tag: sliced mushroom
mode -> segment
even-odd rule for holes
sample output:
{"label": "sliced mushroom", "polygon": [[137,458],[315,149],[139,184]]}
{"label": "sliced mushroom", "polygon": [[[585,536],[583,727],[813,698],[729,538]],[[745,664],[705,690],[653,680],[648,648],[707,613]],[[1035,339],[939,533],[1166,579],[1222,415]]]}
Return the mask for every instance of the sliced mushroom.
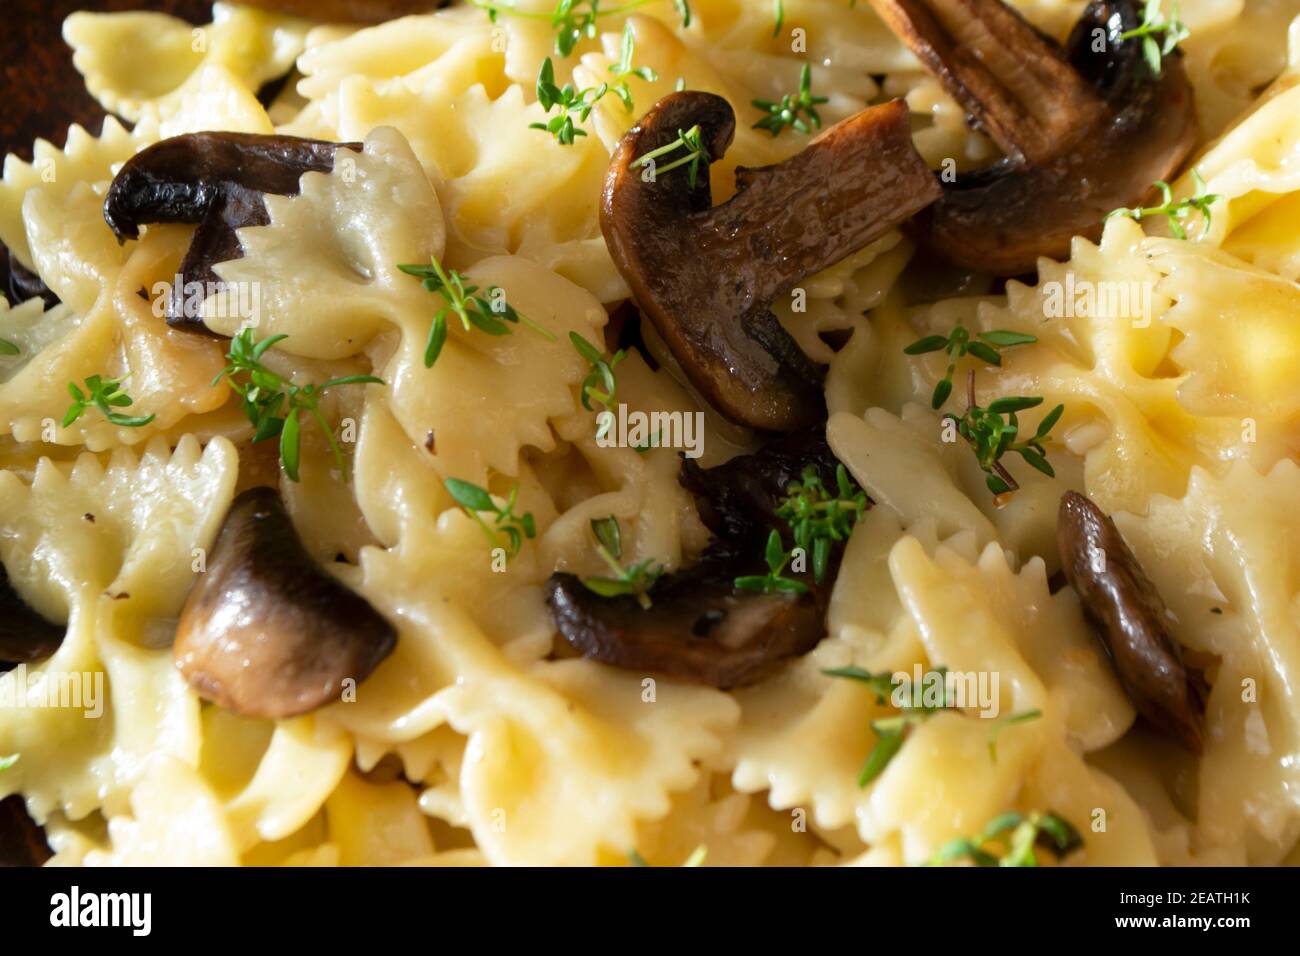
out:
{"label": "sliced mushroom", "polygon": [[239,495],[231,506],[208,561],[181,614],[173,653],[179,671],[202,697],[238,714],[279,719],[303,714],[340,698],[346,679],[360,684],[395,647],[396,635],[391,625],[366,601],[319,567],[305,550],[275,490],[256,487]]}
{"label": "sliced mushroom", "polygon": [[175,328],[213,335],[199,317],[185,314],[186,289],[191,283],[220,284],[214,264],[241,257],[242,251],[236,229],[270,223],[263,194],[297,195],[302,174],[332,171],[338,147],[360,151],[360,143],[341,144],[280,135],[205,132],[182,135],[153,144],[127,161],[112,182],[104,206],[104,218],[120,242],[138,238],[140,225],[148,223],[194,223],[198,227],[178,271],[182,281],[171,290],[166,321]]}
{"label": "sliced mushroom", "polygon": [[40,866],[49,860],[53,853],[46,840],[43,828],[28,814],[23,798],[15,794],[0,800],[0,867],[21,867]]}
{"label": "sliced mushroom", "polygon": [[4,279],[0,284],[0,291],[7,295],[11,305],[15,305],[33,298],[42,298],[47,309],[59,303],[59,299],[37,274],[28,269],[8,250],[0,243],[0,268],[7,270]]}
{"label": "sliced mushroom", "polygon": [[7,669],[6,665],[35,662],[52,656],[58,649],[66,633],[66,628],[46,620],[27,604],[12,586],[6,569],[0,564],[0,670]]}
{"label": "sliced mushroom", "polygon": [[1087,618],[1093,623],[1128,697],[1144,719],[1197,754],[1202,750],[1205,705],[1199,680],[1183,665],[1181,650],[1169,632],[1170,616],[1161,597],[1110,518],[1088,498],[1072,491],[1062,497],[1058,517],[1058,544],[1066,577],[1079,595]]}
{"label": "sliced mushroom", "polygon": [[663,673],[688,682],[725,689],[757,683],[792,658],[809,652],[825,635],[824,616],[839,559],[838,549],[832,556],[826,582],[803,594],[763,594],[735,588],[738,576],[766,573],[761,551],[770,528],[784,526],[775,516],[777,500],[809,464],[815,467],[829,487],[834,487],[835,459],[820,430],[794,435],[714,469],[702,470],[688,462],[679,480],[700,499],[700,513],[716,537],[698,564],[660,578],[650,590],[651,607],[644,610],[633,596],[606,598],[593,593],[573,573],[555,573],[547,584],[548,599],[559,633],[584,656],[620,668]]}
{"label": "sliced mushroom", "polygon": [[425,13],[446,5],[449,0],[245,0],[249,5],[293,16],[333,23],[350,23],[373,24],[414,14]]}
{"label": "sliced mushroom", "polygon": [[774,166],[736,170],[736,196],[714,208],[707,174],[700,175],[692,188],[685,168],[651,176],[633,164],[642,156],[674,142],[682,131],[697,127],[710,161],[721,158],[732,141],[736,119],[728,102],[712,94],[691,91],[671,94],[661,99],[621,141],[612,158],[604,188],[601,226],[614,259],[639,305],[690,382],[719,412],[738,424],[772,432],[790,432],[825,420],[820,369],[803,354],[769,309],[775,300],[803,280],[864,246],[939,197],[939,187],[912,145],[908,112],[900,101],[869,109],[828,128],[795,157]]}
{"label": "sliced mushroom", "polygon": [[1073,236],[1099,237],[1106,214],[1117,208],[1139,204],[1157,180],[1169,179],[1190,152],[1198,136],[1194,96],[1178,51],[1165,57],[1158,76],[1143,57],[1141,37],[1120,38],[1142,22],[1134,0],[1092,0],[1075,27],[1065,50],[1036,30],[1000,0],[870,0],[881,16],[1007,154],[1003,160],[944,183],[943,198],[916,218],[912,231],[928,248],[960,266],[1003,276],[1033,272],[1040,256],[1066,258]]}

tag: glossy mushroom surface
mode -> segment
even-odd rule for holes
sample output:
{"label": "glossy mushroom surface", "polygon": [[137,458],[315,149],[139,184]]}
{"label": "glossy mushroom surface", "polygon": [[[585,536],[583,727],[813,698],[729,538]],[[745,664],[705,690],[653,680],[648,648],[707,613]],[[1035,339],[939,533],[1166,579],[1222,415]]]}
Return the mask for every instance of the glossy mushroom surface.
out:
{"label": "glossy mushroom surface", "polygon": [[736,169],[736,196],[713,207],[707,172],[702,170],[693,186],[684,167],[651,176],[637,160],[675,141],[682,131],[697,127],[710,161],[721,158],[734,138],[735,116],[726,100],[710,93],[674,92],[660,100],[621,141],[612,156],[604,191],[600,224],[612,255],[644,316],[648,317],[691,385],[731,422],[768,432],[793,432],[825,420],[821,369],[804,355],[770,310],[773,303],[803,280],[873,241],[939,197],[939,187],[912,144],[909,113],[901,101],[874,107],[828,128],[795,157],[774,166]]}
{"label": "glossy mushroom surface", "polygon": [[624,669],[665,674],[681,680],[725,689],[753,684],[772,674],[786,662],[813,649],[825,637],[825,612],[840,558],[840,548],[834,549],[825,583],[818,585],[807,579],[810,590],[805,594],[752,592],[735,587],[736,577],[766,572],[761,553],[770,528],[785,525],[775,514],[779,497],[811,465],[823,480],[833,487],[837,462],[819,429],[780,439],[756,453],[707,470],[686,462],[679,481],[698,498],[702,518],[716,536],[698,563],[660,578],[650,590],[651,606],[643,609],[633,596],[603,597],[589,590],[575,574],[556,572],[547,583],[547,599],[560,634],[585,657]]}
{"label": "glossy mushroom surface", "polygon": [[104,218],[120,242],[138,239],[140,225],[152,223],[184,223],[197,225],[191,244],[179,267],[181,282],[172,289],[167,308],[168,324],[187,331],[211,334],[199,315],[186,315],[187,287],[199,282],[204,290],[221,284],[213,266],[243,255],[236,229],[268,224],[270,220],[263,198],[265,194],[297,195],[303,173],[332,171],[337,149],[361,150],[360,143],[341,144],[281,135],[206,132],[182,135],[155,143],[128,160],[114,178],[105,200]]}
{"label": "glossy mushroom surface", "polygon": [[1169,632],[1170,616],[1161,597],[1110,518],[1088,498],[1072,491],[1062,497],[1058,517],[1058,545],[1066,578],[1080,596],[1084,612],[1095,627],[1125,691],[1139,713],[1155,727],[1182,743],[1188,749],[1199,754],[1203,745],[1205,703],[1199,686],[1183,663],[1180,647]]}
{"label": "glossy mushroom surface", "polygon": [[205,699],[241,715],[276,719],[297,716],[339,699],[349,679],[359,685],[396,646],[396,631],[369,603],[318,566],[304,548],[275,489],[260,487],[242,493],[233,502],[210,556],[182,611],[174,647],[175,664],[191,686]]}
{"label": "glossy mushroom surface", "polygon": [[1140,205],[1155,181],[1171,179],[1191,151],[1199,134],[1193,93],[1179,51],[1165,56],[1157,74],[1143,55],[1141,37],[1122,38],[1142,22],[1134,0],[1092,0],[1077,23],[1065,48],[1044,36],[1000,0],[870,0],[885,21],[1003,149],[1005,159],[944,183],[943,198],[918,216],[911,231],[926,247],[958,266],[1005,277],[1034,271],[1040,257],[1066,258],[1075,235],[1098,239],[1106,215],[1116,208]]}

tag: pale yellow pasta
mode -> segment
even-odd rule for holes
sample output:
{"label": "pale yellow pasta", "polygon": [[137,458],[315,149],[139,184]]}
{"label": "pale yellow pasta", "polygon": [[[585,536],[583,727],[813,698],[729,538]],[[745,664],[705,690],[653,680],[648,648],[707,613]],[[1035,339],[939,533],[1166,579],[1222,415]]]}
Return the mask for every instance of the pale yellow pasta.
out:
{"label": "pale yellow pasta", "polygon": [[[0,559],[18,595],[67,634],[52,658],[0,675],[0,693],[41,694],[65,674],[101,675],[103,720],[75,708],[0,706],[0,756],[20,755],[0,776],[0,797],[21,794],[61,865],[682,865],[889,865],[917,865],[1006,810],[1059,813],[1081,832],[1081,865],[1294,863],[1300,834],[1300,621],[1296,617],[1300,423],[1300,0],[1182,0],[1185,62],[1200,110],[1200,143],[1173,192],[1194,196],[1197,169],[1217,201],[1176,240],[1160,218],[1119,219],[1000,293],[909,305],[914,242],[896,229],[783,294],[772,310],[802,350],[825,367],[828,444],[872,501],[847,542],[820,644],[755,685],[725,691],[578,658],[556,634],[544,587],[553,571],[605,575],[590,523],[617,517],[625,561],[689,567],[711,540],[694,498],[679,485],[680,448],[607,447],[580,395],[589,367],[569,336],[600,344],[630,294],[600,231],[600,201],[612,150],[652,103],[681,86],[725,96],[738,116],[734,144],[708,171],[716,202],[733,195],[736,169],[780,162],[800,152],[805,136],[754,129],[754,105],[796,90],[805,63],[826,125],[898,96],[911,108],[916,147],[931,166],[980,167],[997,148],[862,0],[786,0],[780,31],[765,1],[693,0],[689,27],[670,0],[604,14],[566,57],[556,52],[551,0],[518,0],[495,19],[471,2],[372,26],[323,25],[220,2],[202,28],[156,14],[74,14],[63,26],[88,91],[112,112],[98,137],[73,126],[62,149],[38,142],[31,163],[7,156],[0,185],[0,240],[60,301],[1,302]],[[281,475],[280,493],[309,554],[393,624],[397,647],[351,695],[292,720],[244,717],[201,700],[172,664],[176,620],[236,491],[276,476],[275,443],[259,445],[222,373],[227,343],[167,327],[159,298],[194,234],[187,225],[147,226],[139,240],[120,245],[102,217],[106,189],[122,163],[153,142],[201,130],[290,134],[345,142],[330,171],[304,174],[294,195],[267,195],[268,224],[239,230],[240,257],[215,265],[225,285],[202,302],[202,319],[218,334],[284,335],[264,361],[298,385],[358,374],[383,382],[331,389],[319,403],[349,474],[314,421],[303,425],[299,481]],[[1057,587],[1056,506],[1065,490],[1084,491],[1114,519],[1168,604],[1176,635],[1211,681],[1204,756],[1195,759],[1142,727],[1072,589]],[[944,414],[964,411],[968,372],[980,404],[1005,395],[1043,396],[1022,427],[1065,405],[1049,447],[1052,477],[1010,458],[1020,490],[1000,500]],[[996,678],[989,696],[918,721],[884,771],[862,786],[857,774],[878,739],[871,722],[899,712],[860,683],[825,673],[846,666],[881,673],[948,671]],[[715,466],[760,442],[719,419],[654,356],[632,349],[617,367],[617,399],[633,412],[701,415],[700,465]],[[436,260],[529,320],[491,337],[451,317],[438,362],[424,362],[431,322],[445,301],[397,267]],[[558,86],[615,83],[625,27],[634,44],[631,110],[613,93],[599,99],[570,146],[531,126],[554,117],[537,100],[536,77],[549,57]],[[904,354],[911,341],[958,327],[1033,335],[994,366],[963,358],[947,403],[930,408],[947,356]],[[509,559],[450,495],[447,479],[470,481],[534,517],[535,531]],[[63,427],[69,387],[93,375],[125,379],[143,427],[114,426],[94,409]],[[1066,40],[1083,0],[1013,0],[1046,35]],[[289,86],[264,107],[262,85],[289,74]]]}

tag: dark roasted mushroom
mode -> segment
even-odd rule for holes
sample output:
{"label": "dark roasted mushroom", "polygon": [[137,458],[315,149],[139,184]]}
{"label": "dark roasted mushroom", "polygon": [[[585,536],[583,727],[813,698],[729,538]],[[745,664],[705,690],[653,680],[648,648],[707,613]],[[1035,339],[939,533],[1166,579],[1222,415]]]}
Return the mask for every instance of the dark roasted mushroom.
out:
{"label": "dark roasted mushroom", "polygon": [[28,813],[22,797],[15,794],[0,800],[0,867],[17,867],[40,866],[47,862],[53,854],[46,840],[43,828],[33,820]]}
{"label": "dark roasted mushroom", "polygon": [[333,169],[337,148],[361,150],[360,143],[339,144],[280,135],[205,132],[178,136],[153,144],[127,161],[112,182],[104,206],[104,218],[119,240],[138,239],[140,225],[150,223],[194,223],[198,227],[179,269],[181,281],[172,289],[167,311],[168,324],[187,331],[213,334],[198,316],[186,314],[187,288],[198,282],[204,290],[221,284],[213,265],[240,257],[242,251],[236,229],[270,223],[263,194],[297,195],[301,176],[309,171],[328,172]]}
{"label": "dark roasted mushroom", "polygon": [[735,578],[761,571],[763,542],[771,528],[783,524],[775,515],[778,499],[807,466],[813,466],[830,488],[834,486],[836,461],[819,429],[787,437],[752,455],[741,456],[721,466],[704,471],[688,461],[679,480],[699,499],[701,516],[716,536],[698,564],[660,578],[650,590],[651,606],[644,610],[632,596],[602,597],[589,590],[575,574],[555,573],[547,584],[549,604],[561,635],[586,657],[621,668],[663,673],[685,681],[724,689],[752,684],[767,676],[791,658],[807,653],[825,636],[824,615],[840,554],[835,550],[826,582],[803,594],[762,594],[735,588]]}
{"label": "dark roasted mushroom", "polygon": [[1163,601],[1111,519],[1085,496],[1069,491],[1062,497],[1058,518],[1058,544],[1066,578],[1079,595],[1087,618],[1093,623],[1128,697],[1145,720],[1198,754],[1202,748],[1205,704],[1199,679],[1183,665],[1181,650],[1168,631],[1170,618]]}
{"label": "dark roasted mushroom", "polygon": [[425,13],[447,4],[448,0],[245,0],[249,5],[290,15],[327,22],[373,24],[414,14]]}
{"label": "dark roasted mushroom", "polygon": [[0,269],[4,270],[4,278],[0,285],[0,291],[7,295],[11,305],[15,305],[33,298],[42,298],[47,309],[59,303],[59,299],[37,274],[26,268],[4,245],[0,243]]}
{"label": "dark roasted mushroom", "polygon": [[265,487],[248,490],[235,499],[225,520],[204,572],[192,591],[181,614],[173,652],[178,669],[201,697],[242,715],[280,719],[302,714],[339,699],[347,679],[360,684],[395,647],[396,635],[391,625],[366,601],[319,567],[305,550],[275,490]]}
{"label": "dark roasted mushroom", "polygon": [[620,142],[610,162],[602,206],[602,229],[615,262],[638,303],[692,385],[721,413],[736,423],[771,432],[790,432],[825,420],[820,369],[803,354],[769,309],[778,296],[877,238],[939,197],[940,189],[912,145],[907,109],[899,101],[864,111],[827,129],[796,156],[775,166],[736,170],[736,196],[714,208],[707,174],[699,176],[693,189],[685,169],[648,177],[635,161],[675,141],[681,132],[697,126],[710,161],[721,158],[732,141],[736,117],[723,98],[703,92],[680,92],[662,98]]}
{"label": "dark roasted mushroom", "polygon": [[7,665],[35,662],[49,657],[57,651],[65,635],[66,628],[46,620],[28,605],[14,589],[4,566],[0,564],[0,671],[7,669]]}
{"label": "dark roasted mushroom", "polygon": [[1092,0],[1075,27],[1064,51],[1000,0],[870,0],[878,13],[1001,147],[1005,159],[945,183],[941,200],[917,217],[912,231],[927,247],[959,266],[1004,276],[1033,272],[1040,256],[1066,258],[1073,236],[1099,237],[1105,216],[1116,208],[1140,204],[1157,180],[1169,179],[1190,152],[1198,135],[1193,93],[1178,52],[1165,56],[1158,76],[1143,57],[1141,37],[1120,38],[1142,22],[1134,0]]}

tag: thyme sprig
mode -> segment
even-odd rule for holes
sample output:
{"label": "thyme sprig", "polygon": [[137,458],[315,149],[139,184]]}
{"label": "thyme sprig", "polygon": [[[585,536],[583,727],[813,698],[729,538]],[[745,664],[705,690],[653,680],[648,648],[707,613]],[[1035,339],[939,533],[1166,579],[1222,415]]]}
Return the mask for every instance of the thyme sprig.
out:
{"label": "thyme sprig", "polygon": [[[911,728],[927,720],[939,711],[955,708],[948,692],[945,668],[940,667],[935,672],[943,683],[944,697],[940,705],[925,704],[923,700],[915,705],[905,704],[896,715],[872,721],[870,725],[877,738],[859,773],[858,784],[862,789],[881,774],[901,748]],[[878,704],[882,705],[891,699],[895,685],[903,681],[888,673],[873,674],[857,666],[822,670],[824,675],[857,681],[865,685],[875,694]]]}
{"label": "thyme sprig", "polygon": [[937,410],[946,402],[953,388],[953,377],[958,361],[969,353],[991,365],[1001,366],[1001,358],[998,349],[1037,343],[1037,338],[1032,335],[1004,330],[977,333],[973,339],[968,330],[958,324],[947,336],[931,335],[919,339],[904,349],[904,354],[917,355],[940,351],[946,352],[950,360],[944,377],[937,383],[932,394],[932,408]]}
{"label": "thyme sprig", "polygon": [[1190,37],[1190,31],[1181,19],[1177,0],[1173,0],[1170,17],[1166,20],[1163,13],[1161,0],[1147,0],[1144,8],[1143,21],[1139,26],[1120,35],[1120,40],[1142,38],[1143,55],[1152,72],[1158,76],[1162,71],[1163,57],[1170,55],[1182,41]]}
{"label": "thyme sprig", "polygon": [[6,771],[15,765],[18,761],[21,755],[16,753],[8,756],[0,757],[0,772]]}
{"label": "thyme sprig", "polygon": [[614,369],[627,355],[626,350],[620,349],[607,359],[601,351],[577,332],[571,331],[568,336],[575,349],[591,366],[581,385],[581,403],[586,410],[595,411],[593,402],[608,413],[598,426],[596,436],[598,440],[604,438],[613,423],[613,409],[617,388],[617,380]]}
{"label": "thyme sprig", "polygon": [[866,493],[850,478],[846,468],[840,463],[836,469],[836,486],[834,491],[827,489],[815,466],[806,467],[800,479],[788,485],[775,513],[790,525],[795,545],[811,556],[815,582],[821,584],[824,580],[833,544],[847,539],[857,521],[865,512],[869,503]]}
{"label": "thyme sprig", "polygon": [[974,390],[974,370],[968,376],[968,408],[961,417],[948,413],[943,418],[955,423],[958,432],[972,447],[980,467],[986,473],[986,485],[995,496],[1018,490],[1019,485],[1000,460],[1008,453],[1019,454],[1031,467],[1052,478],[1055,473],[1046,456],[1046,443],[1050,441],[1049,433],[1064,412],[1064,405],[1055,406],[1042,420],[1036,432],[1025,440],[1017,441],[1020,433],[1017,413],[1043,404],[1042,397],[1011,396],[994,400],[986,409],[977,405]]}
{"label": "thyme sprig", "polygon": [[1188,240],[1188,232],[1183,223],[1194,213],[1199,213],[1203,218],[1201,236],[1208,232],[1212,221],[1211,206],[1224,197],[1218,194],[1210,194],[1206,183],[1198,170],[1193,170],[1195,192],[1193,196],[1178,201],[1174,201],[1172,188],[1166,181],[1156,181],[1153,185],[1161,192],[1162,202],[1154,207],[1120,208],[1112,211],[1106,218],[1127,217],[1139,222],[1148,217],[1163,216],[1167,218],[1174,237],[1180,240]]}
{"label": "thyme sprig", "polygon": [[[679,130],[677,139],[639,157],[631,165],[631,169],[654,163],[654,177],[658,177],[682,166],[688,166],[688,183],[692,189],[696,186],[701,162],[707,170],[709,162],[708,153],[701,141],[701,129],[697,124],[684,132]],[[661,167],[655,162],[659,158],[670,154],[680,149],[686,153]]]}
{"label": "thyme sprig", "polygon": [[346,460],[330,426],[319,410],[319,399],[331,388],[351,384],[384,384],[383,380],[371,375],[353,375],[332,379],[320,385],[311,384],[299,385],[285,379],[265,366],[261,360],[268,350],[289,336],[281,333],[256,342],[251,328],[245,328],[231,339],[227,355],[228,365],[211,381],[214,386],[223,379],[241,399],[242,409],[254,429],[252,441],[256,443],[278,437],[280,458],[287,476],[293,481],[299,481],[301,434],[300,416],[305,413],[316,421],[324,435],[344,481],[348,481],[349,470]]}
{"label": "thyme sprig", "polygon": [[811,90],[811,68],[805,63],[801,71],[799,89],[796,94],[785,94],[780,101],[752,100],[752,105],[768,114],[754,124],[753,128],[768,130],[775,138],[788,126],[806,135],[821,127],[821,118],[815,107],[829,102],[828,97],[812,95]]}
{"label": "thyme sprig", "polygon": [[0,355],[7,356],[19,355],[20,351],[19,347],[15,344],[0,337]]}
{"label": "thyme sprig", "polygon": [[[500,546],[500,536],[504,535],[508,543],[507,554],[512,557],[518,554],[525,538],[532,539],[536,536],[535,520],[530,511],[517,516],[514,510],[517,504],[519,483],[515,481],[503,506],[498,504],[496,499],[484,488],[460,479],[448,478],[443,482],[450,495],[465,512],[477,522],[493,548]],[[483,518],[484,514],[490,515],[493,522],[490,526]]]}
{"label": "thyme sprig", "polygon": [[95,374],[83,379],[84,391],[74,383],[68,383],[67,389],[73,400],[62,421],[62,427],[67,428],[90,408],[97,408],[111,424],[124,427],[141,427],[153,421],[157,415],[139,416],[127,416],[112,409],[131,406],[133,401],[124,388],[129,375],[116,379]]}
{"label": "thyme sprig", "polygon": [[658,78],[656,71],[649,67],[634,67],[633,60],[635,49],[635,39],[630,21],[625,23],[620,43],[620,58],[618,63],[610,65],[608,69],[615,79],[609,90],[620,99],[629,113],[634,112],[634,101],[627,81],[634,76],[646,82],[655,82]]}
{"label": "thyme sprig", "polygon": [[536,92],[538,101],[548,115],[553,108],[558,108],[558,113],[548,121],[531,123],[528,128],[549,132],[560,145],[573,145],[577,136],[588,136],[587,132],[575,125],[575,114],[579,122],[585,122],[597,103],[609,90],[609,84],[603,83],[597,87],[589,87],[579,90],[570,82],[561,87],[555,84],[553,63],[548,56],[543,63],[536,80]]}
{"label": "thyme sprig", "polygon": [[[551,11],[521,11],[505,0],[469,0],[472,4],[486,11],[494,23],[502,15],[522,18],[548,20],[555,33],[555,54],[566,58],[583,38],[594,39],[598,33],[598,20],[605,17],[627,15],[642,7],[663,0],[629,0],[614,6],[602,6],[603,0],[559,0]],[[673,0],[673,5],[682,19],[683,27],[690,27],[692,16],[689,0]]]}
{"label": "thyme sprig", "polygon": [[1082,839],[1075,827],[1054,812],[1021,814],[1013,811],[996,816],[977,837],[971,838],[956,838],[943,845],[927,865],[936,866],[966,860],[982,867],[1035,867],[1039,865],[1035,849],[1040,846],[1046,848],[1059,860],[1082,845]]}
{"label": "thyme sprig", "polygon": [[782,574],[792,555],[785,551],[780,533],[772,529],[767,540],[764,555],[768,570],[766,575],[741,576],[734,579],[734,586],[741,590],[763,593],[783,593],[802,594],[807,593],[809,589],[803,582],[787,577]]}
{"label": "thyme sprig", "polygon": [[420,279],[426,290],[441,296],[445,304],[434,316],[426,343],[424,358],[424,367],[431,368],[437,360],[446,341],[448,316],[454,316],[460,320],[465,331],[477,328],[486,334],[496,336],[511,334],[510,324],[523,324],[548,340],[557,341],[553,333],[517,312],[505,299],[504,290],[497,286],[487,287],[485,295],[477,294],[480,287],[468,283],[462,274],[453,269],[446,270],[434,255],[429,265],[399,264],[398,269],[404,273]]}
{"label": "thyme sprig", "polygon": [[592,592],[604,597],[634,595],[641,607],[648,610],[652,605],[649,590],[664,572],[664,567],[655,563],[652,559],[647,559],[625,568],[621,563],[622,553],[621,530],[617,517],[611,516],[602,519],[590,521],[590,527],[596,542],[596,551],[613,572],[613,577],[600,576],[584,579],[582,583]]}

